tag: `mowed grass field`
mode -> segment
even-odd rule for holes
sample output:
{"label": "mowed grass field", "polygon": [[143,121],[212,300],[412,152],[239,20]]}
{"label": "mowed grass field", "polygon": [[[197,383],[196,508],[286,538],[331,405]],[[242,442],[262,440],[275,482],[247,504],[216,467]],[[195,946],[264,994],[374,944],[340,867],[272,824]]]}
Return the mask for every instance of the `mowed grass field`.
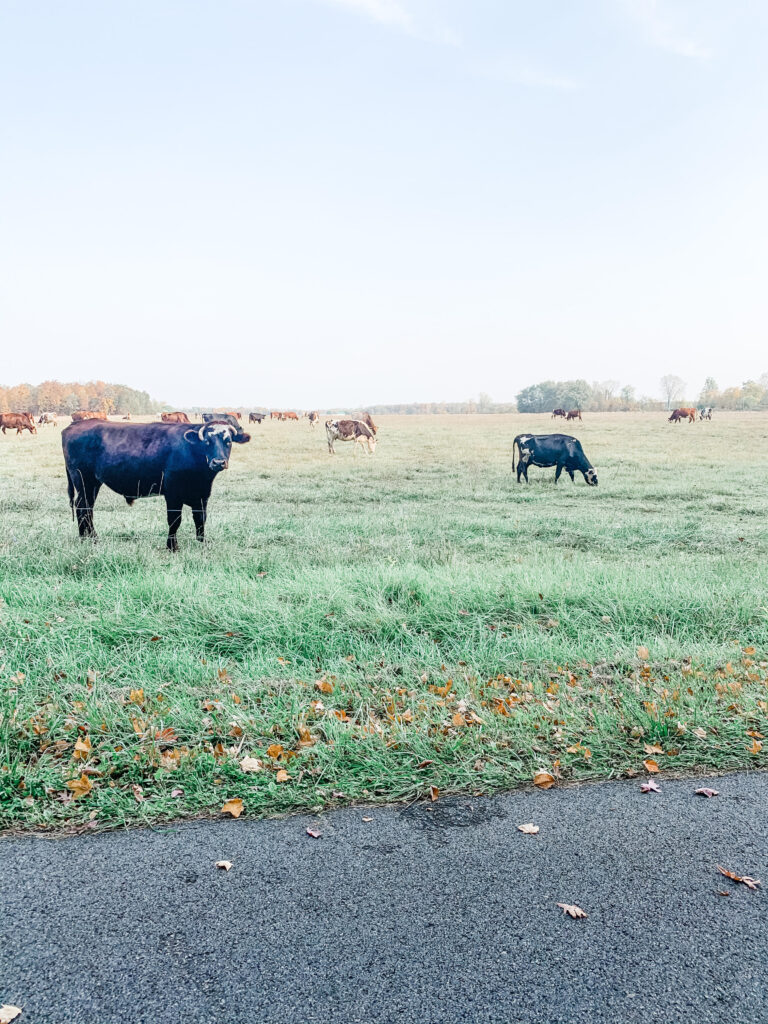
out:
{"label": "mowed grass field", "polygon": [[[556,782],[637,774],[767,766],[768,690],[768,414],[717,414],[711,423],[672,425],[656,414],[586,414],[583,423],[565,428],[545,416],[381,417],[379,449],[372,458],[340,442],[330,458],[322,429],[311,430],[306,422],[253,425],[251,444],[234,448],[230,467],[215,483],[205,546],[198,545],[186,511],[175,557],[165,550],[165,506],[161,498],[133,505],[103,489],[95,506],[99,543],[80,542],[68,508],[59,429],[41,427],[38,437],[0,436],[0,809],[4,827],[108,826],[218,811],[229,800],[242,801],[246,815],[461,792],[489,793],[548,773]],[[530,487],[516,485],[511,468],[511,442],[517,432],[574,432],[600,474],[598,489],[532,468]]]}

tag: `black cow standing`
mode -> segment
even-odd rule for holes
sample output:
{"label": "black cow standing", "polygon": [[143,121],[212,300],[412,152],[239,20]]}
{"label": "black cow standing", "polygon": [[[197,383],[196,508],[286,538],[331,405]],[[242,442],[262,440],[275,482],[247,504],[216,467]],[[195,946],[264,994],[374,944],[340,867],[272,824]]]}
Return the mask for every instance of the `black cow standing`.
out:
{"label": "black cow standing", "polygon": [[62,432],[62,439],[70,504],[76,514],[80,537],[95,536],[93,517],[94,502],[103,484],[124,497],[130,506],[136,498],[162,494],[166,499],[168,528],[167,546],[172,552],[178,549],[176,537],[184,504],[191,508],[198,541],[203,541],[208,502],[215,476],[228,466],[232,443],[250,442],[250,436],[226,421],[214,421],[204,424],[151,423],[145,424],[120,423],[87,420],[73,423]]}
{"label": "black cow standing", "polygon": [[568,435],[559,434],[537,435],[520,434],[513,440],[513,473],[515,469],[515,448],[519,454],[519,461],[517,467],[517,483],[523,474],[528,484],[528,469],[531,465],[544,468],[556,466],[555,482],[558,481],[563,469],[569,474],[571,481],[574,481],[574,471],[581,471],[588,486],[598,486],[598,475],[585,455],[578,439]]}

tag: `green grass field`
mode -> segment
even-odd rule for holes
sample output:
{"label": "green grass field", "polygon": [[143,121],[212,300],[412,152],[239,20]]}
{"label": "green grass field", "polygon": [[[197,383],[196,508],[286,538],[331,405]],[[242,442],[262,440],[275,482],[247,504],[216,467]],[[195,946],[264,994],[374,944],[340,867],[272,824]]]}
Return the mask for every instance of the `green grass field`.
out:
{"label": "green grass field", "polygon": [[59,430],[44,426],[37,437],[0,436],[0,810],[4,827],[108,826],[217,811],[228,799],[241,799],[249,815],[357,801],[376,802],[454,791],[489,792],[529,781],[540,769],[563,781],[645,773],[651,760],[666,772],[767,766],[763,737],[768,703],[768,414],[717,414],[711,423],[668,425],[663,414],[589,415],[573,429],[599,473],[598,489],[532,468],[530,487],[515,485],[511,470],[511,442],[516,432],[562,430],[544,416],[383,417],[377,453],[372,458],[339,443],[336,457],[328,456],[323,431],[285,422],[252,427],[253,443],[234,449],[232,463],[213,488],[206,546],[198,545],[186,511],[176,557],[165,551],[165,503],[155,498],[133,505],[103,489],[96,505],[97,544],[79,541],[66,498]]}

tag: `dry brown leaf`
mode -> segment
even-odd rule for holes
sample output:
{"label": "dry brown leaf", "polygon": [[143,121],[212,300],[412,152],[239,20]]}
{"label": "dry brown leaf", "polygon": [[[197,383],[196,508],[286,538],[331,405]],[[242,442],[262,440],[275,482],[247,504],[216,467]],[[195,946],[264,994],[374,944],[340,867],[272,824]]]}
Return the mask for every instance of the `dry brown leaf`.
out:
{"label": "dry brown leaf", "polygon": [[67,781],[65,786],[73,792],[74,800],[88,795],[92,789],[92,784],[89,777],[83,773],[80,778]]}
{"label": "dry brown leaf", "polygon": [[649,656],[649,649],[645,646],[638,646],[636,653],[639,660],[648,660]]}
{"label": "dry brown leaf", "polygon": [[233,863],[227,860],[220,860],[215,863],[216,868],[224,870],[228,872],[232,867]]}
{"label": "dry brown leaf", "polygon": [[333,693],[334,688],[332,684],[326,680],[320,680],[315,682],[315,688],[321,692],[328,694]]}
{"label": "dry brown leaf", "polygon": [[649,755],[658,754],[663,754],[663,748],[657,744],[646,744],[644,747],[644,752]]}
{"label": "dry brown leaf", "polygon": [[22,1009],[18,1007],[8,1004],[3,1004],[0,1008],[0,1024],[8,1024],[20,1016]]}
{"label": "dry brown leaf", "polygon": [[306,831],[307,835],[313,838],[317,839],[321,838],[322,834],[320,830],[307,827]]}
{"label": "dry brown leaf", "polygon": [[239,798],[234,798],[226,801],[221,808],[222,813],[231,815],[234,818],[238,818],[244,809],[243,801]]}
{"label": "dry brown leaf", "polygon": [[454,727],[462,727],[466,725],[466,720],[464,715],[457,712],[452,715],[452,723]]}
{"label": "dry brown leaf", "polygon": [[245,756],[240,762],[240,767],[243,772],[256,772],[262,770],[263,767],[261,763],[258,759],[251,756]]}
{"label": "dry brown leaf", "polygon": [[701,795],[710,798],[717,796],[719,792],[715,790],[710,788],[704,787],[705,788],[700,788],[695,791],[695,795]]}
{"label": "dry brown leaf", "polygon": [[535,835],[539,833],[540,829],[539,827],[532,823],[529,823],[517,826],[517,829],[523,833],[529,835]]}
{"label": "dry brown leaf", "polygon": [[743,652],[748,655],[752,655],[756,653],[756,648],[753,646],[750,646],[743,648]]}
{"label": "dry brown leaf", "polygon": [[546,789],[552,787],[555,783],[555,777],[548,772],[541,770],[536,773],[533,778],[533,784],[539,788]]}
{"label": "dry brown leaf", "polygon": [[698,727],[692,730],[693,734],[698,738],[705,739],[707,734],[705,729],[702,727]]}
{"label": "dry brown leaf", "polygon": [[280,756],[283,752],[284,747],[280,744],[272,744],[267,748],[266,752],[268,757],[272,758],[276,758]]}
{"label": "dry brown leaf", "polygon": [[761,885],[760,881],[749,876],[739,876],[732,872],[725,869],[721,866],[717,864],[718,871],[723,875],[736,882],[744,884],[750,889],[755,890]]}
{"label": "dry brown leaf", "polygon": [[137,803],[143,802],[145,798],[143,792],[142,787],[137,784],[133,784],[131,788],[134,798]]}
{"label": "dry brown leaf", "polygon": [[289,780],[290,777],[285,769],[280,769],[276,774],[275,778],[277,783],[283,783]]}
{"label": "dry brown leaf", "polygon": [[644,760],[643,764],[646,770],[651,774],[655,774],[659,772],[659,768],[658,763],[654,760],[650,758]]}
{"label": "dry brown leaf", "polygon": [[557,906],[563,910],[564,914],[576,919],[585,919],[589,915],[576,905],[571,905],[562,903],[558,903]]}
{"label": "dry brown leaf", "polygon": [[658,793],[662,791],[653,779],[651,779],[644,783],[641,783],[641,792],[646,793],[654,792]]}
{"label": "dry brown leaf", "polygon": [[143,687],[138,689],[133,689],[130,691],[129,698],[129,702],[139,705],[143,705],[145,698]]}
{"label": "dry brown leaf", "polygon": [[763,745],[762,742],[756,739],[753,739],[752,744],[746,748],[748,753],[755,755],[761,751]]}
{"label": "dry brown leaf", "polygon": [[438,787],[432,785],[429,790],[430,798],[432,802],[437,801],[440,792]]}
{"label": "dry brown leaf", "polygon": [[74,759],[87,760],[90,755],[92,745],[88,734],[76,741],[72,755]]}

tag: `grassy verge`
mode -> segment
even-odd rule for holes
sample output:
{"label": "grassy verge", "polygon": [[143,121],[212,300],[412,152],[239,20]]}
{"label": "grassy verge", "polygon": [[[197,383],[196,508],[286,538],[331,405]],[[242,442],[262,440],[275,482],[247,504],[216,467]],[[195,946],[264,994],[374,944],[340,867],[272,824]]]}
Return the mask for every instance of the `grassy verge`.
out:
{"label": "grassy verge", "polygon": [[[763,748],[768,696],[768,459],[755,455],[755,431],[767,433],[763,416],[737,415],[676,430],[649,417],[595,417],[577,431],[601,476],[598,490],[553,483],[543,471],[528,489],[513,485],[503,439],[525,428],[550,429],[521,417],[467,418],[394,418],[383,425],[380,448],[371,460],[343,451],[331,460],[305,425],[267,424],[217,485],[211,507],[210,544],[198,549],[185,523],[184,550],[174,558],[161,548],[164,514],[158,501],[126,505],[105,493],[96,505],[100,544],[80,544],[68,518],[56,435],[3,441],[0,510],[0,811],[4,827],[110,826],[217,811],[229,799],[241,799],[248,814],[265,814],[359,800],[374,802],[456,791],[493,793],[547,771],[559,780],[603,778],[646,771],[648,760],[669,772],[767,767]],[[653,470],[638,451],[655,448]]]}

